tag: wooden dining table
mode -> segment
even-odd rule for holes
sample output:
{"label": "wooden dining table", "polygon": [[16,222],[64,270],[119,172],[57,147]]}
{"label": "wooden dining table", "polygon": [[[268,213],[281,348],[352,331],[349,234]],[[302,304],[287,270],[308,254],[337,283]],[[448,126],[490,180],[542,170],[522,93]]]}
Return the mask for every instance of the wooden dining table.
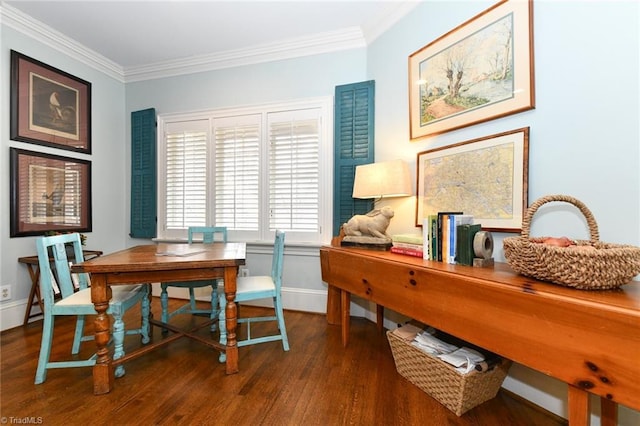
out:
{"label": "wooden dining table", "polygon": [[[184,244],[159,244],[140,245],[102,256],[73,265],[72,271],[89,273],[91,277],[91,297],[97,313],[94,322],[94,331],[97,348],[97,359],[93,371],[94,395],[109,393],[113,389],[115,366],[149,352],[157,347],[182,337],[189,337],[226,352],[226,374],[238,373],[238,351],[236,334],[237,320],[237,307],[235,302],[236,286],[236,277],[239,266],[245,264],[246,256],[246,245],[242,243]],[[227,335],[227,345],[221,345],[216,341],[204,338],[188,330],[182,330],[151,318],[151,323],[173,331],[173,335],[151,343],[127,354],[117,360],[113,360],[107,345],[110,339],[110,318],[106,313],[112,293],[111,287],[118,285],[164,282],[205,280],[224,278],[224,292],[227,303],[225,307]],[[212,357],[212,362],[217,362],[218,355]]]}

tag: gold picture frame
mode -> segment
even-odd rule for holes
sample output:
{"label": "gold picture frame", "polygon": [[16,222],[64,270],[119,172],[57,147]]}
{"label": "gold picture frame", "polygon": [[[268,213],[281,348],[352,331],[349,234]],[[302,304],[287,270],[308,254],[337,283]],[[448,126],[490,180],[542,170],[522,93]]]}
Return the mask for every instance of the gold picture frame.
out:
{"label": "gold picture frame", "polygon": [[458,211],[474,216],[474,223],[480,223],[483,230],[505,232],[521,232],[523,215],[527,208],[528,198],[528,171],[529,127],[488,136],[418,153],[417,158],[417,181],[416,226],[422,226],[424,219],[439,212],[450,211]]}
{"label": "gold picture frame", "polygon": [[479,14],[409,56],[409,105],[410,139],[414,140],[442,133],[535,108],[534,95],[533,25],[532,1],[504,0]]}

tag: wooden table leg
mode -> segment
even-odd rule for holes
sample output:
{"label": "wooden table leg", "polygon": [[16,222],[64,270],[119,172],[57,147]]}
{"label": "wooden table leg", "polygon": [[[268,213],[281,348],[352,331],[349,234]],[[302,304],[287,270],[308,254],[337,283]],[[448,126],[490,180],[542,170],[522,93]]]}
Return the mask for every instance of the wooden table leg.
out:
{"label": "wooden table leg", "polygon": [[237,325],[237,307],[235,301],[237,287],[236,278],[236,266],[232,267],[225,267],[224,274],[224,287],[225,297],[227,302],[225,310],[227,335],[226,356],[226,374],[233,374],[239,372],[238,359],[238,352],[236,331]]}
{"label": "wooden table leg", "polygon": [[574,426],[588,426],[590,413],[589,406],[589,393],[579,388],[569,384],[568,387],[568,409],[569,425]]}
{"label": "wooden table leg", "polygon": [[341,290],[341,303],[342,339],[343,346],[346,347],[348,344],[349,339],[350,317],[350,293],[344,290]]}
{"label": "wooden table leg", "polygon": [[601,405],[601,426],[615,426],[618,424],[617,420],[618,412],[617,408],[618,404],[608,399],[600,397]]}
{"label": "wooden table leg", "polygon": [[93,374],[94,394],[97,395],[108,393],[113,388],[114,378],[114,371],[111,358],[107,347],[110,336],[110,319],[106,312],[109,306],[109,302],[112,296],[111,292],[111,288],[107,286],[105,274],[92,274],[91,297],[97,314],[94,321],[94,328],[95,340],[97,348],[97,358],[96,363],[93,368]]}
{"label": "wooden table leg", "polygon": [[331,325],[337,325],[341,324],[341,296],[340,289],[329,284],[327,294],[327,323]]}
{"label": "wooden table leg", "polygon": [[378,304],[377,306],[376,304],[376,322],[378,331],[382,333],[384,330],[384,306]]}

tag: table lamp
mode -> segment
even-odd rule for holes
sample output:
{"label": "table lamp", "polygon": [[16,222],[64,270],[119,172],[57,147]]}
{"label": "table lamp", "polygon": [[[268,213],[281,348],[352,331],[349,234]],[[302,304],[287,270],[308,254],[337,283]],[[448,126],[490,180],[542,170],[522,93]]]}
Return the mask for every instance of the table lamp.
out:
{"label": "table lamp", "polygon": [[411,195],[412,186],[411,185],[409,168],[405,162],[401,160],[393,160],[384,162],[374,163],[358,166],[356,167],[352,198],[366,199],[375,198],[374,203],[384,197],[392,197],[407,196]]}
{"label": "table lamp", "polygon": [[387,250],[391,247],[391,238],[385,234],[391,219],[394,215],[394,211],[388,206],[375,210],[375,203],[383,198],[405,196],[411,195],[411,184],[409,168],[405,162],[401,160],[389,161],[364,165],[356,167],[352,198],[365,199],[374,198],[374,210],[364,215],[355,215],[342,227],[345,235],[340,245],[347,245]]}

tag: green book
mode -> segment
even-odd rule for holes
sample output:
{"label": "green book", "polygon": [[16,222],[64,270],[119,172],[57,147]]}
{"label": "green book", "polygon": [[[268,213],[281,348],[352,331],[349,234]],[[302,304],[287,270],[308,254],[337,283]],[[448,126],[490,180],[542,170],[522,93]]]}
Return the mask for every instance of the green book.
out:
{"label": "green book", "polygon": [[430,228],[429,231],[429,238],[431,246],[430,245],[429,256],[430,260],[437,260],[438,246],[438,241],[437,237],[438,231],[437,229],[438,217],[437,215],[429,215],[428,218]]}
{"label": "green book", "polygon": [[481,224],[465,224],[457,226],[456,245],[457,243],[456,251],[455,262],[459,264],[471,266],[473,265],[474,253],[473,242],[475,234],[481,230]]}

